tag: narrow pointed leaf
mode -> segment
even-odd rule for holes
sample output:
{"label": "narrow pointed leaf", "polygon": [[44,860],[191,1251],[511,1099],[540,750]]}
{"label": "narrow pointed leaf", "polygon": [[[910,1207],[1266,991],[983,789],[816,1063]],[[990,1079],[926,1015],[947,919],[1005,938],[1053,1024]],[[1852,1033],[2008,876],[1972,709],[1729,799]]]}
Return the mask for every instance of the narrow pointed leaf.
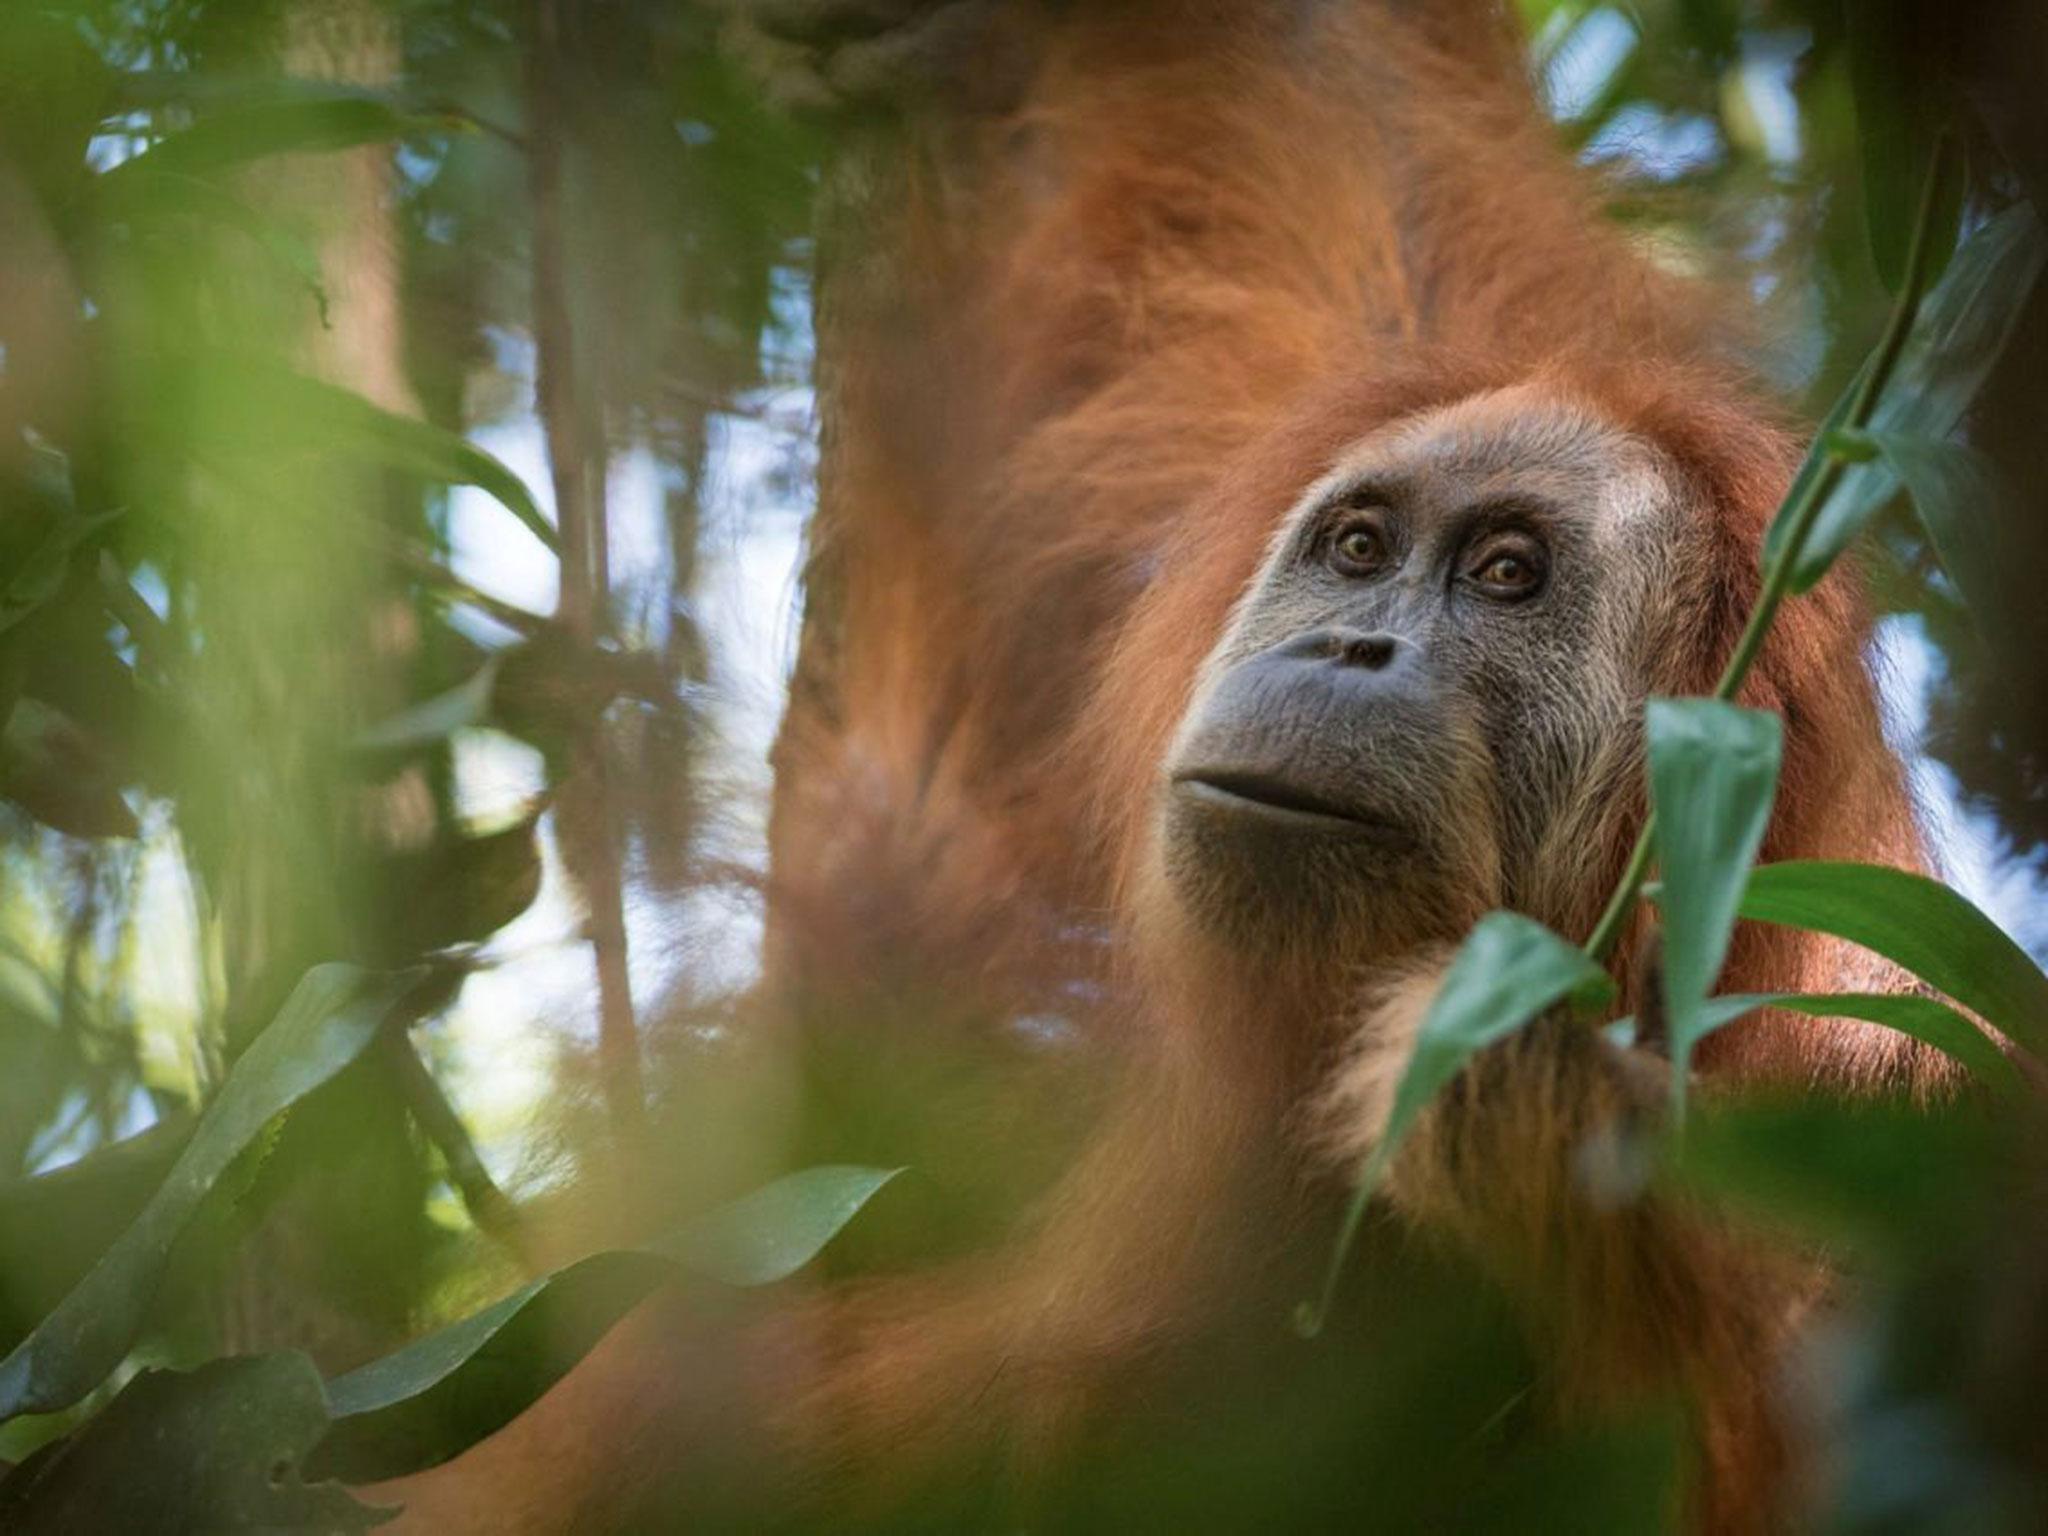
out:
{"label": "narrow pointed leaf", "polygon": [[329,1421],[318,1372],[302,1353],[218,1359],[189,1372],[144,1370],[84,1427],[32,1456],[0,1481],[0,1527],[19,1536],[81,1532],[194,1532],[339,1533],[368,1530],[397,1513],[364,1506],[337,1483],[307,1483],[296,1470]]}
{"label": "narrow pointed leaf", "polygon": [[1709,1196],[1719,1206],[1776,1223],[1806,1242],[1850,1246],[1864,1258],[1924,1266],[1927,1255],[1981,1223],[1981,1205],[1958,1194],[1993,1187],[2010,1167],[2014,1150],[2001,1137],[1999,1119],[1964,1110],[1939,1111],[1905,1098],[1850,1098],[1780,1090],[1702,1106],[1683,1136],[1670,1143],[1668,1173],[1689,1191]]}
{"label": "narrow pointed leaf", "polygon": [[[1804,499],[1810,486],[1828,467],[1834,445],[1847,421],[1855,398],[1871,364],[1869,359],[1834,401],[1808,446],[1806,453],[1772,521],[1767,528],[1759,556],[1760,569],[1767,572],[1782,555],[1783,547],[1790,535],[1787,513]],[[1839,484],[1834,494],[1840,495]]]}
{"label": "narrow pointed leaf", "polygon": [[314,1464],[355,1481],[398,1475],[455,1454],[510,1421],[580,1359],[615,1322],[657,1287],[691,1273],[731,1286],[760,1286],[785,1278],[810,1261],[899,1170],[827,1165],[792,1174],[712,1212],[646,1250],[607,1251],[582,1259],[516,1290],[495,1304],[328,1384],[335,1425]]}
{"label": "narrow pointed leaf", "polygon": [[0,1182],[0,1254],[6,1255],[8,1284],[0,1300],[0,1349],[12,1349],[84,1276],[107,1248],[138,1215],[161,1183],[193,1130],[193,1116],[180,1112],[129,1138],[103,1146],[55,1170]]}
{"label": "narrow pointed leaf", "polygon": [[1973,621],[1992,640],[2015,632],[1994,537],[2006,491],[1995,465],[1980,453],[1960,443],[1922,438],[1899,432],[1879,431],[1868,436],[1906,489],[1941,564],[1954,583]]}
{"label": "narrow pointed leaf", "polygon": [[313,302],[319,323],[325,327],[329,319],[329,302],[318,252],[305,238],[217,181],[149,165],[146,158],[142,166],[118,178],[101,178],[104,217],[117,217],[131,223],[167,225],[198,219],[243,236],[272,263],[302,286]]}
{"label": "narrow pointed leaf", "polygon": [[62,711],[35,698],[19,697],[0,724],[0,799],[12,802],[40,822],[74,836],[87,838],[136,837],[141,827],[123,797],[124,767],[95,735]]}
{"label": "narrow pointed leaf", "polygon": [[646,1252],[613,1250],[594,1254],[526,1284],[492,1305],[328,1383],[328,1399],[334,1422],[309,1464],[315,1475],[359,1483],[399,1475],[444,1461],[493,1433],[521,1413],[559,1380],[629,1311],[678,1273],[674,1262]]}
{"label": "narrow pointed leaf", "polygon": [[1831,934],[1876,951],[1978,1015],[2012,1040],[2039,1054],[2048,1043],[2048,978],[2005,932],[1957,891],[1924,876],[1881,866],[1845,862],[1794,861],[1762,866],[1752,873],[1740,908],[1743,917]]}
{"label": "narrow pointed leaf", "polygon": [[1951,1057],[1987,1084],[2001,1091],[2017,1090],[2024,1083],[2015,1065],[1976,1023],[1937,999],[1913,993],[1837,993],[1819,994],[1769,993],[1761,994],[1727,994],[1706,998],[1699,1008],[1697,1039],[1764,1008],[1779,1008],[1817,1018],[1847,1018],[1876,1024],[1913,1038]]}
{"label": "narrow pointed leaf", "polygon": [[387,411],[353,392],[315,379],[278,370],[263,385],[283,392],[275,403],[280,409],[301,411],[307,423],[336,443],[387,467],[439,483],[476,485],[501,503],[550,550],[559,550],[556,532],[521,479],[500,460],[452,431],[419,419]]}
{"label": "narrow pointed leaf", "polygon": [[63,584],[72,554],[118,515],[117,511],[89,515],[67,514],[57,519],[43,538],[0,587],[0,632],[5,632],[54,596]]}
{"label": "narrow pointed leaf", "polygon": [[[1861,160],[1864,213],[1874,265],[1885,288],[1896,294],[1904,282],[1914,225],[1930,157],[1940,141],[1945,81],[1909,56],[1910,35],[1901,6],[1877,3],[1847,6],[1843,14]],[[1950,177],[1928,241],[1934,275],[1952,246],[1961,209],[1960,178]]]}
{"label": "narrow pointed leaf", "polygon": [[1569,995],[1602,982],[1602,972],[1583,952],[1535,921],[1516,913],[1494,912],[1477,923],[1453,961],[1419,1031],[1414,1051],[1399,1083],[1387,1127],[1367,1166],[1374,1180],[1386,1168],[1424,1109],[1478,1051],[1511,1035]]}
{"label": "narrow pointed leaf", "polygon": [[355,94],[337,97],[272,100],[208,113],[183,130],[168,135],[146,150],[103,174],[100,180],[106,192],[152,174],[209,175],[276,154],[330,152],[399,139],[409,133],[450,127],[449,120],[409,113],[386,101]]}
{"label": "narrow pointed leaf", "polygon": [[825,1165],[796,1172],[710,1212],[655,1246],[696,1272],[734,1287],[764,1286],[784,1278],[806,1265],[900,1169],[879,1169],[850,1165]]}
{"label": "narrow pointed leaf", "polygon": [[1387,1124],[1363,1167],[1336,1241],[1321,1297],[1313,1306],[1305,1304],[1296,1321],[1298,1330],[1310,1336],[1319,1331],[1334,1294],[1336,1283],[1372,1193],[1426,1107],[1478,1051],[1511,1035],[1567,997],[1589,998],[1596,993],[1611,993],[1611,980],[1584,952],[1525,915],[1496,910],[1476,924],[1453,959],[1419,1029],[1415,1045],[1397,1088]]}
{"label": "narrow pointed leaf", "polygon": [[[2048,240],[2033,210],[2022,203],[1997,215],[1971,236],[1956,253],[1942,282],[1928,295],[1894,372],[1868,424],[1870,431],[1941,441],[1952,433],[2005,346],[2024,301],[2048,257]],[[1883,458],[1847,467],[1816,519],[1794,565],[1793,591],[1810,590],[1868,522],[1899,492],[1899,480],[1892,464]],[[1780,524],[1774,524],[1766,543],[1767,560],[1786,536]]]}
{"label": "narrow pointed leaf", "polygon": [[0,1363],[0,1421],[22,1413],[53,1411],[79,1401],[118,1364],[141,1329],[173,1244],[222,1175],[277,1114],[327,1081],[361,1054],[420,976],[416,971],[377,976],[340,963],[309,970],[274,1019],[238,1060],[160,1187],[136,1219],[52,1313]]}
{"label": "narrow pointed leaf", "polygon": [[476,486],[495,498],[552,552],[559,549],[555,530],[524,483],[505,463],[452,431],[420,419],[388,411],[355,392],[277,365],[265,357],[224,349],[210,349],[186,356],[193,377],[205,380],[222,415],[240,427],[252,449],[272,464],[291,452],[337,453],[439,484]]}
{"label": "narrow pointed leaf", "polygon": [[375,952],[391,963],[453,945],[479,942],[525,912],[538,896],[544,875],[536,830],[540,812],[537,807],[515,824],[496,832],[467,836],[447,828],[424,847],[389,856],[376,864],[373,887],[379,894],[379,919],[372,930],[381,941]]}
{"label": "narrow pointed leaf", "polygon": [[358,753],[378,755],[408,751],[437,743],[461,729],[482,724],[488,719],[501,658],[493,655],[476,673],[455,687],[389,717],[361,733],[352,745]]}
{"label": "narrow pointed leaf", "polygon": [[1725,960],[1740,899],[1770,816],[1776,793],[1782,746],[1782,725],[1775,715],[1707,699],[1651,699],[1646,712],[1651,800],[1656,813],[1656,849],[1662,870],[1663,980],[1675,1103],[1682,1112],[1692,1047],[1707,1028],[1700,1009]]}

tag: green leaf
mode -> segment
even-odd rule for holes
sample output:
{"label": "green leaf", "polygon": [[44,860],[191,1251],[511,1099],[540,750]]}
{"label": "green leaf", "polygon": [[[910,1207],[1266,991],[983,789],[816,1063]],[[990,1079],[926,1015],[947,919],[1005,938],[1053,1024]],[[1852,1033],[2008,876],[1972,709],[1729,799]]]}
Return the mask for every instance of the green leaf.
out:
{"label": "green leaf", "polygon": [[1976,1023],[1937,999],[1910,993],[1840,993],[1818,994],[1770,993],[1762,994],[1727,994],[1706,998],[1699,1008],[1696,1040],[1759,1009],[1779,1008],[1813,1017],[1855,1019],[1889,1028],[1943,1052],[2000,1091],[2015,1091],[2024,1083],[2016,1066]]}
{"label": "green leaf", "polygon": [[[1811,485],[1830,465],[1833,445],[1843,436],[1853,405],[1874,360],[1867,359],[1833,403],[1817,430],[1785,495],[1766,532],[1759,556],[1760,568],[1767,572],[1774,566],[1790,533],[1787,513],[1801,504]],[[1813,543],[1809,533],[1808,548]]]}
{"label": "green leaf", "polygon": [[520,478],[500,460],[451,431],[425,421],[384,410],[355,393],[305,376],[281,373],[276,385],[288,392],[281,405],[303,409],[311,421],[317,422],[376,462],[438,483],[476,485],[499,501],[551,551],[560,552],[556,532]]}
{"label": "green leaf", "polygon": [[331,1078],[363,1052],[402,998],[419,982],[419,971],[375,976],[348,965],[328,964],[309,970],[274,1019],[237,1061],[162,1184],[137,1218],[55,1310],[0,1363],[0,1422],[21,1413],[53,1411],[79,1401],[119,1363],[140,1330],[174,1242],[221,1176],[276,1115]]}
{"label": "green leaf", "polygon": [[1896,432],[1870,433],[1873,445],[1906,489],[1942,565],[1954,583],[1974,622],[1992,639],[2016,632],[2001,571],[2001,556],[1993,537],[2006,491],[1995,465],[1979,452],[1959,443],[1922,438]]}
{"label": "green leaf", "polygon": [[104,1410],[75,1432],[36,1453],[0,1481],[0,1526],[19,1536],[79,1532],[198,1532],[336,1533],[367,1530],[397,1513],[360,1504],[338,1483],[304,1483],[295,1471],[328,1426],[321,1377],[303,1354],[280,1354],[215,1360],[189,1373],[149,1370],[138,1374]]}
{"label": "green leaf", "polygon": [[1657,852],[1662,871],[1663,983],[1673,1080],[1674,1113],[1682,1118],[1692,1047],[1706,1030],[1699,1011],[1726,957],[1740,898],[1774,805],[1782,750],[1782,725],[1776,716],[1712,699],[1650,699],[1646,711],[1648,763]]}
{"label": "green leaf", "polygon": [[471,836],[445,831],[427,845],[377,861],[374,888],[381,893],[378,918],[372,929],[379,940],[376,953],[387,963],[399,963],[425,952],[481,940],[514,920],[536,900],[542,883],[542,862],[535,834],[539,810],[500,831]]}
{"label": "green leaf", "polygon": [[122,770],[100,739],[62,711],[34,698],[18,697],[0,728],[0,797],[12,802],[43,824],[70,835],[84,838],[135,837],[141,828],[121,794]]}
{"label": "green leaf", "polygon": [[2009,1166],[2010,1148],[2001,1153],[1996,1121],[1968,1110],[1937,1111],[1907,1099],[1844,1098],[1780,1091],[1702,1105],[1684,1135],[1668,1143],[1668,1173],[1685,1188],[1737,1211],[1768,1219],[1812,1242],[1851,1246],[1866,1256],[1914,1263],[1981,1217],[1981,1203],[1958,1195],[1994,1187],[2001,1164]]}
{"label": "green leaf", "polygon": [[[1991,219],[1958,249],[1943,280],[1928,294],[1894,372],[1867,425],[1870,433],[1940,441],[1951,434],[2004,348],[2025,299],[2039,275],[2048,250],[2040,220],[2028,206],[2020,203]],[[1883,459],[1847,466],[1815,520],[1793,567],[1792,590],[1803,593],[1815,584],[1864,527],[1898,492],[1900,482],[1891,463]],[[1781,516],[1765,540],[1767,567],[1786,536]],[[1829,415],[1829,427],[1839,426],[1845,413],[1840,403]]]}
{"label": "green leaf", "polygon": [[757,1287],[785,1279],[812,1260],[879,1190],[903,1170],[846,1165],[823,1165],[791,1174],[705,1214],[655,1247],[694,1271],[733,1287]]}
{"label": "green leaf", "polygon": [[118,510],[86,516],[71,514],[60,516],[29,555],[0,588],[0,633],[4,633],[56,595],[62,587],[73,553],[119,514]]}
{"label": "green leaf", "polygon": [[405,752],[436,744],[462,729],[482,724],[489,718],[492,696],[502,658],[493,656],[472,676],[459,685],[397,713],[360,734],[353,744],[355,752],[370,754]]}
{"label": "green leaf", "polygon": [[335,1428],[321,1448],[317,1465],[356,1481],[392,1476],[443,1460],[510,1421],[582,1357],[613,1324],[650,1292],[685,1271],[736,1287],[760,1286],[785,1278],[809,1262],[899,1170],[826,1165],[792,1174],[704,1216],[646,1250],[610,1251],[592,1255],[522,1287],[493,1305],[329,1384]]}
{"label": "green leaf", "polygon": [[101,178],[103,216],[143,223],[150,220],[161,223],[198,218],[243,235],[267,258],[307,290],[323,327],[327,324],[329,307],[324,275],[317,252],[310,243],[226,187],[195,176],[146,167],[109,185],[110,178]]}
{"label": "green leaf", "polygon": [[448,128],[448,119],[411,114],[384,100],[356,94],[338,97],[273,100],[211,112],[100,176],[103,192],[154,174],[205,176],[277,154],[330,152],[399,139],[410,133]]}
{"label": "green leaf", "polygon": [[1525,915],[1495,910],[1475,925],[1452,960],[1418,1031],[1413,1051],[1397,1086],[1387,1124],[1364,1165],[1340,1229],[1321,1297],[1297,1313],[1296,1328],[1309,1337],[1319,1332],[1334,1295],[1336,1281],[1375,1188],[1426,1107],[1478,1051],[1509,1036],[1569,996],[1611,995],[1612,980],[1581,950]]}
{"label": "green leaf", "polygon": [[1677,1515],[1684,1487],[1685,1419],[1678,1404],[1640,1407],[1626,1417],[1574,1420],[1543,1436],[1510,1436],[1469,1508],[1460,1508],[1454,1525],[1460,1536],[1527,1536],[1539,1532],[1627,1532],[1650,1536],[1684,1529]]}
{"label": "green leaf", "polygon": [[[1846,7],[1843,14],[1861,160],[1864,209],[1873,262],[1886,290],[1897,294],[1904,282],[1913,229],[1932,154],[1940,143],[1944,113],[1939,94],[1944,84],[1940,71],[1930,71],[1908,56],[1903,7],[1880,0]],[[1951,176],[1929,235],[1930,273],[1938,274],[1942,258],[1952,249],[1961,209],[1961,179]]]}
{"label": "green leaf", "polygon": [[201,71],[178,67],[121,69],[114,80],[116,112],[158,115],[171,108],[194,119],[230,111],[283,103],[329,103],[339,101],[369,101],[403,105],[392,92],[356,84],[233,67],[223,61]]}
{"label": "green leaf", "polygon": [[1742,917],[1828,933],[1876,951],[1978,1015],[2008,1037],[2038,1054],[2048,1042],[2048,978],[2004,931],[1958,892],[1925,876],[1881,866],[1845,862],[1791,861],[1756,868],[1741,903]]}
{"label": "green leaf", "polygon": [[[0,1183],[0,1254],[6,1255],[6,1286],[0,1293],[0,1348],[11,1348],[82,1279],[105,1250],[139,1214],[163,1180],[192,1131],[192,1116],[180,1113],[126,1139],[103,1146],[56,1170]],[[9,1070],[26,1069],[20,1045],[9,1041]],[[10,1005],[0,1001],[0,1017]]]}
{"label": "green leaf", "polygon": [[1598,967],[1577,948],[1531,919],[1511,912],[1493,912],[1477,923],[1453,960],[1419,1030],[1415,1047],[1397,1089],[1386,1128],[1369,1161],[1361,1183],[1369,1187],[1389,1164],[1424,1109],[1478,1051],[1514,1033],[1556,1003],[1584,988],[1609,987]]}
{"label": "green leaf", "polygon": [[520,478],[497,458],[453,432],[423,420],[387,411],[356,393],[247,354],[218,350],[192,356],[195,373],[223,392],[223,405],[241,421],[269,460],[289,450],[338,451],[436,483],[475,485],[498,500],[551,551],[559,552],[556,532]]}
{"label": "green leaf", "polygon": [[520,1288],[487,1308],[328,1383],[333,1424],[310,1463],[314,1473],[357,1483],[397,1476],[447,1460],[512,1421],[572,1368],[632,1308],[677,1274],[674,1262],[643,1251],[607,1251],[584,1258]]}

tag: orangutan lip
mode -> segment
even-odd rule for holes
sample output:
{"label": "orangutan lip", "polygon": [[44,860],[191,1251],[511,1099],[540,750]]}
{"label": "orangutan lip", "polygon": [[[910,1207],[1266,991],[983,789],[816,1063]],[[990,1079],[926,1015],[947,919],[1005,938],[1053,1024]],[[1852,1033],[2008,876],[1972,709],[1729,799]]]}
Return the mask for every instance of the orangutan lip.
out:
{"label": "orangutan lip", "polygon": [[1287,819],[1382,832],[1394,831],[1387,823],[1321,797],[1294,784],[1261,773],[1213,769],[1198,769],[1174,774],[1174,788],[1189,796],[1230,810],[1249,811],[1277,819]]}

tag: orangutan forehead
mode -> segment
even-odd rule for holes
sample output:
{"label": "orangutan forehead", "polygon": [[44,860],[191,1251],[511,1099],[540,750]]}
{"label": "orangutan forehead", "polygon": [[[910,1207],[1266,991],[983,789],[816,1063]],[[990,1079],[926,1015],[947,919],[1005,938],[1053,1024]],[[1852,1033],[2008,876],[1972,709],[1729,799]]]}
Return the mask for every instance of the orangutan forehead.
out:
{"label": "orangutan forehead", "polygon": [[1477,395],[1391,424],[1352,446],[1307,500],[1315,505],[1339,496],[1412,504],[1421,515],[1481,504],[1520,503],[1602,529],[1617,529],[1669,511],[1676,500],[1665,460],[1652,444],[1610,423],[1589,408],[1527,385]]}

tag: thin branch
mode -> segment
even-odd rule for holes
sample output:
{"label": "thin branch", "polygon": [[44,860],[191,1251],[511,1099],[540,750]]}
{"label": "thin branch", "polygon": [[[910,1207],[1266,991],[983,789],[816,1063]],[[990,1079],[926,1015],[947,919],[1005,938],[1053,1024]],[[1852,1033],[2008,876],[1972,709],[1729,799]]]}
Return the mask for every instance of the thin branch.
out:
{"label": "thin branch", "polygon": [[404,1027],[392,1027],[379,1043],[398,1091],[420,1129],[440,1153],[450,1177],[477,1227],[525,1259],[529,1257],[524,1232],[516,1207],[492,1178],[459,1115],[422,1059]]}
{"label": "thin branch", "polygon": [[532,223],[532,305],[537,357],[535,393],[548,447],[561,546],[560,591],[557,616],[574,639],[588,643],[595,633],[591,520],[588,469],[592,454],[584,439],[585,419],[577,386],[573,320],[568,290],[566,237],[563,214],[562,129],[556,68],[562,46],[559,10],[554,0],[530,0],[527,78],[531,131],[527,161]]}
{"label": "thin branch", "polygon": [[[589,646],[604,619],[608,587],[604,444],[578,386],[573,315],[569,293],[562,155],[565,132],[558,68],[564,45],[560,0],[530,0],[526,63],[530,130],[527,159],[532,220],[532,277],[538,404],[548,447],[562,549],[557,617],[572,639]],[[587,905],[598,989],[600,1068],[613,1128],[626,1140],[637,1140],[645,1125],[645,1097],[630,985],[619,841],[600,722],[574,744],[558,820],[565,859]]]}

